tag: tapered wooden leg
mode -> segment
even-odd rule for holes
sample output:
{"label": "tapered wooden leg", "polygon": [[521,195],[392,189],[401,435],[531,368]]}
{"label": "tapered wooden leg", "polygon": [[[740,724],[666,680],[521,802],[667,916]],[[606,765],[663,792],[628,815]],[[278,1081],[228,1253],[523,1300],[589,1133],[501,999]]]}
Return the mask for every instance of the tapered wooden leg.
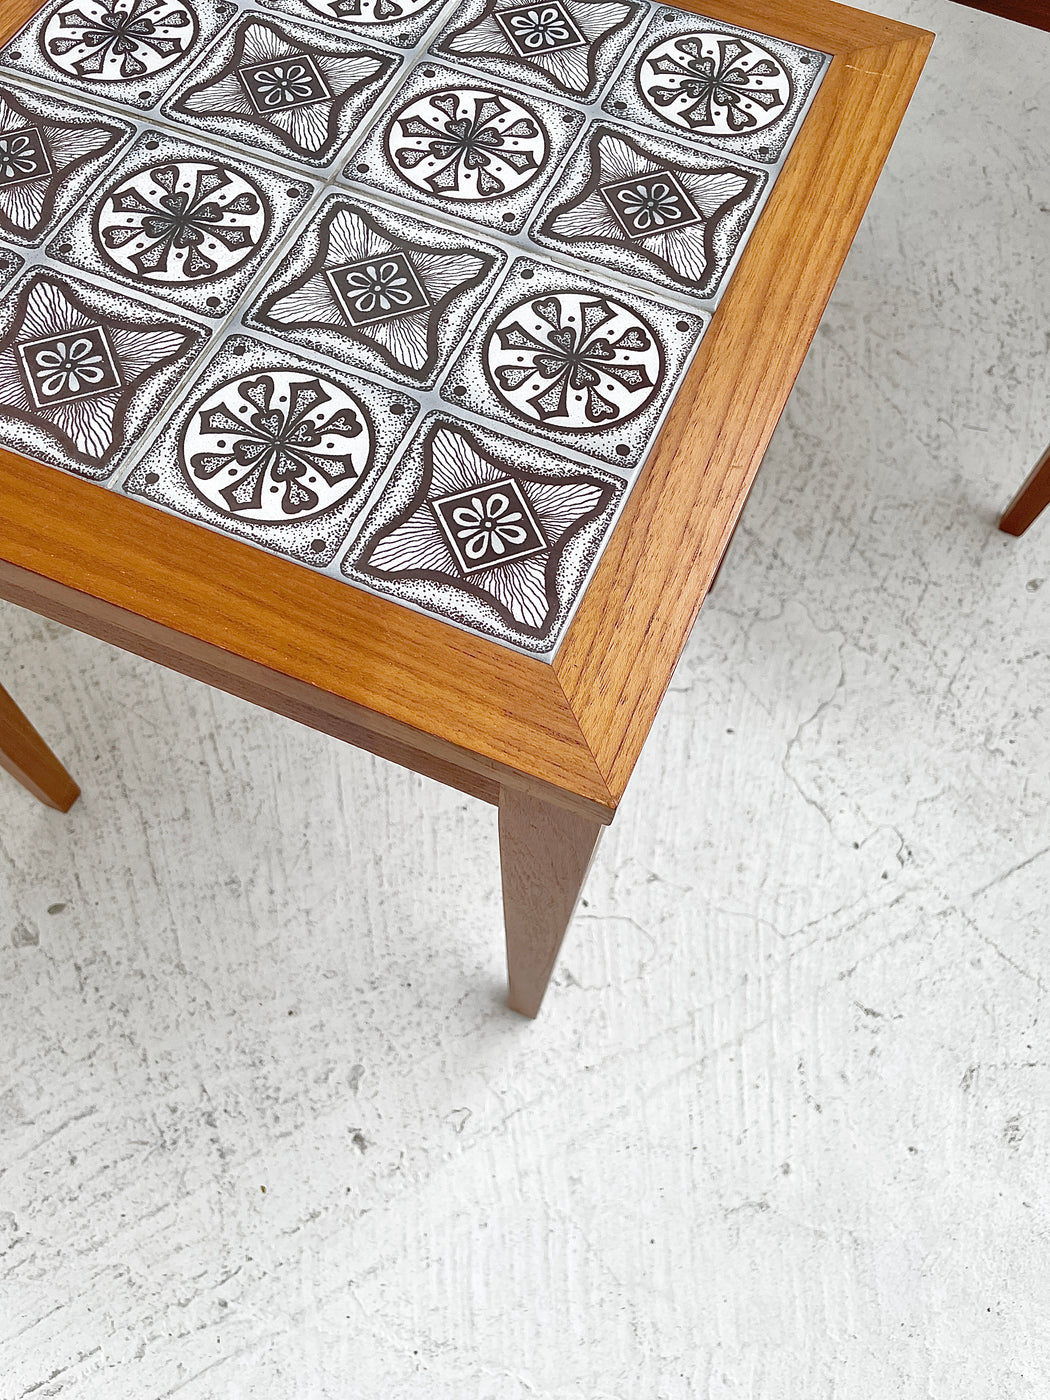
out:
{"label": "tapered wooden leg", "polygon": [[1018,536],[1024,533],[1037,517],[1050,503],[1050,447],[1048,447],[1001,519],[999,525],[1000,529],[1012,535]]}
{"label": "tapered wooden leg", "polygon": [[44,804],[63,812],[68,811],[79,795],[79,789],[70,776],[5,690],[0,686],[0,765]]}
{"label": "tapered wooden leg", "polygon": [[509,980],[509,1004],[513,1010],[533,1019],[538,1013],[563,939],[577,903],[602,829],[602,825],[504,786],[499,800],[499,832]]}

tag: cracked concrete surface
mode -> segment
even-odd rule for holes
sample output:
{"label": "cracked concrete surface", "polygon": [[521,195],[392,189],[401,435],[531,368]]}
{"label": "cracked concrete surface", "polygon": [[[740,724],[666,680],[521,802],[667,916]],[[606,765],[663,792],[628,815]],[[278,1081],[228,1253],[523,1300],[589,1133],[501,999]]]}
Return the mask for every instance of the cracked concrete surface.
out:
{"label": "cracked concrete surface", "polygon": [[938,44],[758,481],[715,594],[705,606],[615,826],[603,845],[541,1021],[531,1026],[503,1011],[495,816],[488,808],[9,606],[0,609],[4,681],[73,768],[85,794],[68,819],[43,810],[5,778],[0,793],[0,1400],[800,1400],[1044,1400],[1050,1392],[1050,1046],[1044,1000],[1050,969],[1050,518],[1014,542],[993,523],[1050,434],[1049,37],[937,0],[883,0],[884,12],[939,31]]}

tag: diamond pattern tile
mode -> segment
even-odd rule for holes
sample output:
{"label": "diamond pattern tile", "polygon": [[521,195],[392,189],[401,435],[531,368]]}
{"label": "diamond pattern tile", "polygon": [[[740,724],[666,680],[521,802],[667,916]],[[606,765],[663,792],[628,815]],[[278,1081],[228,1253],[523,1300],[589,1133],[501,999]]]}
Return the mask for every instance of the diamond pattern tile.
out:
{"label": "diamond pattern tile", "polygon": [[0,445],[500,643],[551,657],[725,290],[826,68],[826,55],[647,0],[460,0],[50,0],[0,52]]}

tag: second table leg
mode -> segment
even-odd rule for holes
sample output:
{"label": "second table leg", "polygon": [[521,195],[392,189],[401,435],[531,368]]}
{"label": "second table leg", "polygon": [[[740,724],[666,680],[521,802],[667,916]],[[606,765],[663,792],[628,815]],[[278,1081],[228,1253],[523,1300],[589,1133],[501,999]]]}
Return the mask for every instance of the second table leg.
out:
{"label": "second table leg", "polygon": [[68,811],[79,795],[79,788],[7,692],[0,686],[0,765],[40,801],[62,812]]}

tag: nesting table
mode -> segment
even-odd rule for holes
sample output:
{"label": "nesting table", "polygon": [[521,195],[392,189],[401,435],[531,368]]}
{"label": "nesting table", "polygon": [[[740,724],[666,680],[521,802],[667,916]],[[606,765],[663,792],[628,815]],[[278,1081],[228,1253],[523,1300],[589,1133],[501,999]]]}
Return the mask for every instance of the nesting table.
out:
{"label": "nesting table", "polygon": [[932,39],[925,32],[820,0],[709,0],[676,8],[628,0],[65,0],[6,0],[0,50],[0,595],[497,805],[512,1008],[536,1015],[602,828],[611,821],[904,113]]}

